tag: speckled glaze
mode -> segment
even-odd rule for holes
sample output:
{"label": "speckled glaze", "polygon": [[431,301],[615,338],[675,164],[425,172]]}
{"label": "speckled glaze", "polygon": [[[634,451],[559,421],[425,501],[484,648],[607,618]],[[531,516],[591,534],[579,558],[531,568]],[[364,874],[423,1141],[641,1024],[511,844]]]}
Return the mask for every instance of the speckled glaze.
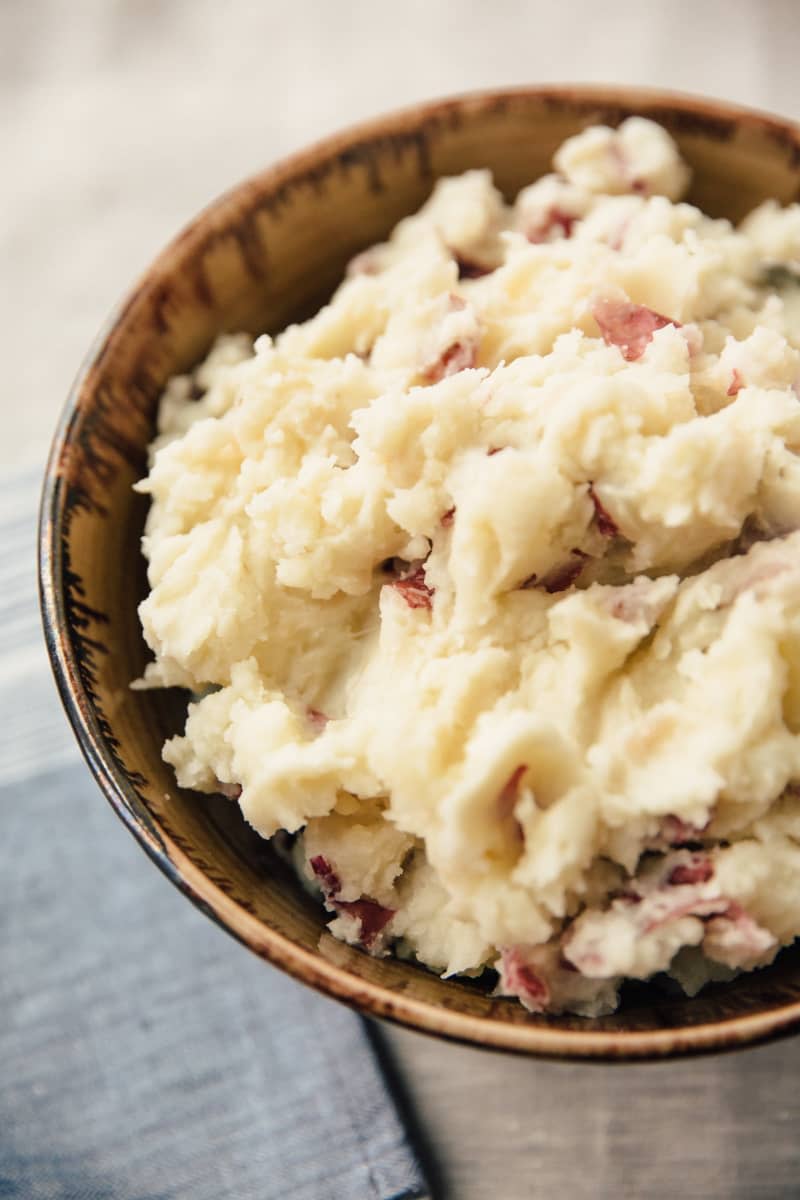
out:
{"label": "speckled glaze", "polygon": [[469,95],[406,110],[345,131],[254,176],[211,205],[164,250],[111,318],[74,386],[55,437],[44,486],[40,534],[40,580],[46,639],[61,697],[90,768],[113,808],[157,864],[191,900],[252,950],[297,978],[362,1010],[430,1033],[491,1047],[548,1056],[620,1059],[667,1056],[734,1047],[791,1032],[800,1026],[800,951],[785,951],[773,966],[687,1000],[644,986],[632,988],[617,1014],[599,1019],[537,1017],[471,981],[441,980],[422,968],[392,959],[375,960],[325,933],[324,915],[228,800],[180,791],[159,753],[164,738],[180,727],[186,703],[182,692],[131,692],[147,656],[135,611],[146,587],[139,547],[146,503],[130,487],[143,473],[158,395],[168,377],[197,363],[221,330],[279,331],[288,321],[309,315],[332,292],[349,257],[381,237],[425,199],[436,177],[486,165],[508,196],[548,169],[553,152],[565,137],[598,120],[614,125],[632,113],[653,117],[673,133],[695,174],[690,199],[710,213],[738,219],[766,196],[787,203],[800,195],[800,128],[777,119],[714,102],[640,90],[564,87]]}

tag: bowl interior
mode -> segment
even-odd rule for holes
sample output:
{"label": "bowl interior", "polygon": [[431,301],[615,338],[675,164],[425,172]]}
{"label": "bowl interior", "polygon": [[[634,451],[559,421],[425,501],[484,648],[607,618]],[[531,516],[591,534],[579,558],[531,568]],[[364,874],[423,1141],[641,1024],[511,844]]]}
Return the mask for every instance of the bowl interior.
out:
{"label": "bowl interior", "polygon": [[249,180],[210,207],[163,253],[109,324],[77,382],[54,444],[42,511],[41,572],[47,637],[62,695],[85,753],[106,795],[152,856],[191,897],[251,948],[308,982],[366,1009],[440,1034],[505,1048],[559,1055],[654,1055],[731,1045],[785,1031],[800,1019],[800,953],[785,951],[771,968],[707,990],[691,1001],[644,985],[630,989],[618,1013],[596,1020],[531,1017],[517,1003],[495,998],[480,983],[441,980],[419,967],[391,959],[375,960],[324,933],[324,917],[264,842],[247,828],[231,802],[180,791],[159,753],[163,739],[182,726],[186,697],[179,692],[143,693],[129,690],[147,660],[135,609],[146,587],[139,546],[146,506],[130,487],[143,474],[157,398],[168,376],[195,365],[221,330],[275,331],[315,310],[336,285],[350,256],[379,239],[426,198],[435,177],[485,165],[508,196],[549,169],[553,152],[565,137],[596,120],[614,124],[633,112],[654,117],[674,134],[695,175],[690,199],[712,214],[738,219],[767,196],[785,203],[799,195],[800,143],[794,127],[724,106],[644,92],[605,92],[601,89],[549,89],[461,98],[387,117],[327,142]]}

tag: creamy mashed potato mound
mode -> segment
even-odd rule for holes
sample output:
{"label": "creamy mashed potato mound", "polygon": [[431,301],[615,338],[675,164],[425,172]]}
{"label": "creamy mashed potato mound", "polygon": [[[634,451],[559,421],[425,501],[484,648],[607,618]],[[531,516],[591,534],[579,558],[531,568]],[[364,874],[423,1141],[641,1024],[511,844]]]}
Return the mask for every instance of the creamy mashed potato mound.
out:
{"label": "creamy mashed potato mound", "polygon": [[800,296],[800,207],[764,203],[737,228],[682,201],[690,176],[669,136],[652,122],[632,117],[617,130],[591,127],[559,148],[552,173],[524,189],[509,207],[482,169],[438,182],[424,208],[354,260],[332,301],[314,317],[274,338],[222,337],[192,377],[174,377],[164,393],[149,474],[137,487],[152,499],[144,540],[151,589],[139,612],[154,658],[138,687],[187,687],[193,694],[184,733],[163,748],[181,786],[229,795],[260,835],[293,834],[297,865],[332,915],[332,933],[377,955],[393,949],[445,974],[499,971],[498,989],[536,1011],[611,1012],[623,981],[668,972],[688,991],[767,963],[800,933]]}

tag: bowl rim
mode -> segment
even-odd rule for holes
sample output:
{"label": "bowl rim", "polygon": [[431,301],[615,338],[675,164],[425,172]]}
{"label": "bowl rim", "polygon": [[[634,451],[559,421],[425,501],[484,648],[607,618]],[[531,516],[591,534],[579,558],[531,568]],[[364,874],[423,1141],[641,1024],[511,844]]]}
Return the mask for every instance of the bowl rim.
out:
{"label": "bowl rim", "polygon": [[599,84],[562,84],[478,90],[411,105],[341,129],[251,174],[212,200],[168,242],[113,311],[95,338],[69,392],[53,438],[42,487],[38,532],[38,585],[45,640],[59,695],[87,765],[110,805],[157,866],[198,907],[252,951],[307,985],[360,1011],[427,1034],[478,1047],[565,1060],[640,1061],[734,1049],[789,1035],[800,1029],[800,1001],[696,1025],[644,1030],[601,1030],[564,1028],[539,1020],[512,1022],[474,1016],[415,998],[353,975],[317,951],[310,951],[262,923],[223,891],[170,840],[170,849],[135,815],[132,789],[110,751],[81,677],[69,630],[64,586],[64,486],[58,469],[70,442],[87,385],[100,369],[133,304],[168,274],[177,253],[207,235],[208,227],[224,228],[227,217],[321,164],[331,162],[346,151],[395,136],[412,134],[431,122],[456,114],[468,118],[471,112],[519,100],[588,107],[618,106],[627,111],[664,109],[709,121],[734,121],[800,147],[800,125],[790,119],[723,101],[669,90]]}

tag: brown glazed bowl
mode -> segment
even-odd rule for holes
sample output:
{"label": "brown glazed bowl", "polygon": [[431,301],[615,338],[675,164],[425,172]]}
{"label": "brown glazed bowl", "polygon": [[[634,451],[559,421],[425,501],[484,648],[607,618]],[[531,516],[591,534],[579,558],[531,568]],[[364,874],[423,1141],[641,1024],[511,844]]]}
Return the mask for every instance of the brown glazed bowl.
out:
{"label": "brown glazed bowl", "polygon": [[227,800],[180,791],[159,752],[165,737],[181,726],[185,694],[131,691],[148,657],[135,612],[146,585],[139,545],[146,505],[130,488],[143,473],[157,399],[168,377],[197,363],[220,331],[278,331],[291,320],[310,315],[335,287],[350,256],[382,237],[427,197],[435,177],[485,165],[508,196],[549,169],[552,154],[565,137],[594,122],[616,124],[632,113],[652,117],[673,133],[694,173],[690,199],[712,214],[738,219],[766,197],[792,202],[800,192],[800,128],[784,121],[715,102],[642,90],[569,86],[475,94],[425,105],[358,125],[255,175],[212,204],[167,247],[120,306],[88,356],[56,433],[44,489],[41,518],[40,579],[47,642],[60,693],[88,764],[115,811],[157,864],[190,899],[253,951],[311,986],[364,1011],[434,1034],[490,1047],[560,1057],[620,1059],[665,1056],[739,1046],[790,1032],[800,1025],[800,950],[786,950],[772,966],[686,1000],[643,985],[630,990],[617,1014],[599,1019],[531,1016],[515,1001],[493,998],[480,983],[440,978],[409,962],[371,958],[328,935],[323,914]]}

